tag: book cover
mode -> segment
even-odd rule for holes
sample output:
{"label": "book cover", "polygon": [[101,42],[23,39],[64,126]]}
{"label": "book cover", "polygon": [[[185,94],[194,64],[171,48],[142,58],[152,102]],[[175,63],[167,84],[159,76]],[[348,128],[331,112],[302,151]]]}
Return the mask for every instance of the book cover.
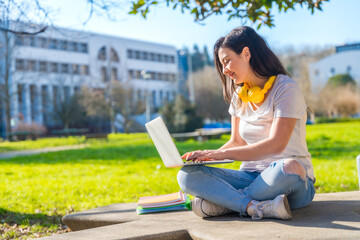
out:
{"label": "book cover", "polygon": [[186,194],[181,191],[178,192],[164,195],[153,196],[147,197],[141,197],[138,202],[137,212],[138,214],[153,213],[158,212],[171,211],[186,210],[191,209],[191,204],[190,199]]}

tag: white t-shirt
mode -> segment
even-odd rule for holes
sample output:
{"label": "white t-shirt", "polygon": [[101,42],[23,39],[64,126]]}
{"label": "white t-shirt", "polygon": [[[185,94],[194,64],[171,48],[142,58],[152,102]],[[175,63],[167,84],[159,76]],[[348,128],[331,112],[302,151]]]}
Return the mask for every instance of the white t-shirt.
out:
{"label": "white t-shirt", "polygon": [[307,176],[313,180],[315,179],[311,160],[311,156],[307,149],[306,138],[306,124],[307,116],[306,111],[307,107],[302,93],[297,83],[287,75],[278,75],[274,84],[266,99],[258,109],[254,109],[250,103],[244,103],[245,107],[238,107],[239,101],[237,101],[239,88],[234,94],[230,105],[229,112],[232,115],[240,118],[239,132],[244,141],[249,145],[268,138],[272,124],[274,118],[280,117],[297,118],[296,124],[288,144],[283,152],[279,155],[274,157],[256,161],[243,161],[241,165],[240,169],[248,171],[257,171],[262,172],[274,161],[287,158],[295,159],[303,165],[307,171]]}

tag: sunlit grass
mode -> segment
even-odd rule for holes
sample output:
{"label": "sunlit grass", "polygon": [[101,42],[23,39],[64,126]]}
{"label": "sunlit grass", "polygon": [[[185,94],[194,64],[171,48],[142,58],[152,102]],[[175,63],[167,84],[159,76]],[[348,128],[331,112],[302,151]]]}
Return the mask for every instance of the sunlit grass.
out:
{"label": "sunlit grass", "polygon": [[[36,237],[56,232],[59,228],[61,216],[69,213],[120,202],[136,202],[140,196],[163,194],[180,190],[176,181],[177,169],[168,169],[164,167],[152,142],[145,134],[109,134],[109,141],[101,140],[95,140],[87,141],[88,147],[80,149],[0,160],[0,177],[2,181],[0,188],[0,214],[2,226],[16,224],[29,228],[29,234],[8,231],[2,234],[2,238],[9,239],[27,236]],[[317,179],[316,186],[317,192],[333,192],[357,190],[358,188],[355,157],[360,153],[360,123],[340,123],[312,125],[307,127],[307,137],[309,150],[312,154],[315,172]],[[221,139],[208,141],[203,143],[192,140],[176,143],[181,153],[197,149],[217,149],[229,138],[228,134]],[[84,142],[74,138],[62,138],[22,142],[21,149],[30,149],[48,146],[69,145]],[[20,149],[19,143],[6,143],[9,150]],[[221,166],[235,169],[239,168],[240,162]],[[5,143],[0,143],[3,148]]]}
{"label": "sunlit grass", "polygon": [[48,147],[66,146],[71,145],[75,145],[80,144],[85,142],[85,137],[76,136],[74,137],[50,138],[41,138],[34,141],[29,140],[25,141],[12,142],[6,141],[0,142],[0,153],[8,152],[13,151],[25,150],[34,149],[38,149]]}

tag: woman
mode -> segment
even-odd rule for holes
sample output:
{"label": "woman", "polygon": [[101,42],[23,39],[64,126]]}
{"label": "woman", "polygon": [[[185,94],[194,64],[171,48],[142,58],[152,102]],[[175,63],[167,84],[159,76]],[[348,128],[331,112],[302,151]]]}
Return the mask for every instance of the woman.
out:
{"label": "woman", "polygon": [[178,172],[178,181],[182,190],[196,197],[192,203],[193,212],[201,217],[217,216],[234,211],[238,212],[242,215],[249,215],[254,219],[268,218],[291,219],[291,210],[304,207],[311,203],[315,193],[314,185],[315,179],[310,155],[308,151],[305,138],[306,112],[307,107],[300,89],[295,81],[291,79],[275,54],[269,49],[265,42],[252,28],[245,26],[233,29],[226,37],[219,38],[214,47],[214,59],[217,70],[223,84],[224,97],[230,102],[229,112],[232,116],[231,123],[232,127],[230,140],[217,150],[200,150],[184,154],[183,158],[194,161],[203,161],[227,159],[242,161],[239,171],[205,166],[185,166]]}

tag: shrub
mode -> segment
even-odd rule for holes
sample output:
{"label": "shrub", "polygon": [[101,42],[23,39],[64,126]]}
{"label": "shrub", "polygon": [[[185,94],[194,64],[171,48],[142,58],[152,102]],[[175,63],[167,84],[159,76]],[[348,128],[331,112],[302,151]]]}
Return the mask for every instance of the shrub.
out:
{"label": "shrub", "polygon": [[186,99],[182,95],[178,95],[173,103],[166,103],[160,111],[161,114],[168,128],[171,133],[191,132],[198,128],[202,127],[203,123],[203,119],[199,116],[197,114],[196,110],[196,106],[192,104]]}
{"label": "shrub", "polygon": [[314,110],[318,116],[337,117],[339,116],[344,117],[348,117],[355,114],[359,112],[360,108],[360,100],[359,93],[355,93],[353,86],[349,85],[345,86],[339,87],[334,87],[326,86],[320,93],[317,100],[314,105]]}
{"label": "shrub", "polygon": [[37,137],[46,133],[47,129],[42,125],[35,122],[30,123],[26,123],[22,121],[17,124],[17,126],[13,129],[13,133],[17,134],[18,141],[19,140],[26,140],[27,136],[30,136],[32,140],[36,140]]}

